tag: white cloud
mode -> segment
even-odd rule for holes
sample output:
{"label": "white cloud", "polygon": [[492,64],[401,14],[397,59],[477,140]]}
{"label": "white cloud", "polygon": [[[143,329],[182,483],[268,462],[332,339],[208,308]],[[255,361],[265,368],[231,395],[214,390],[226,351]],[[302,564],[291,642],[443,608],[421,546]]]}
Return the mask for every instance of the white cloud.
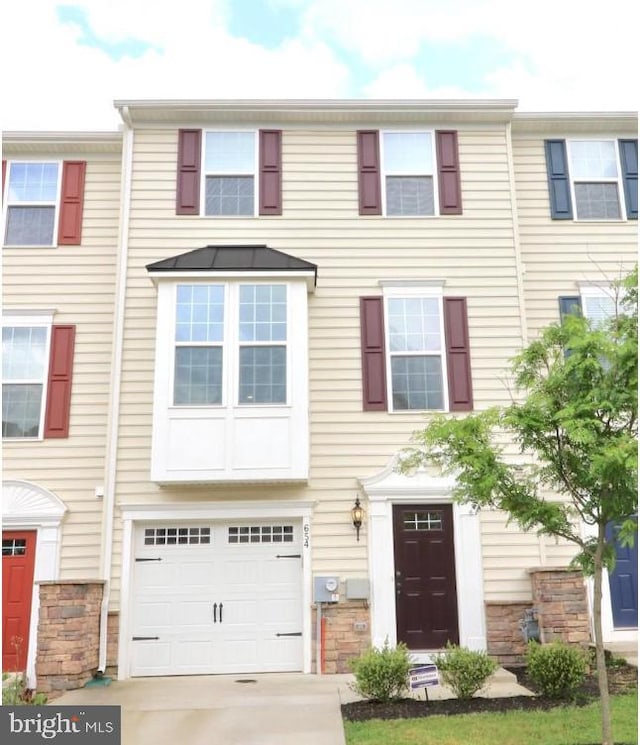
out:
{"label": "white cloud", "polygon": [[[521,109],[636,109],[636,29],[628,0],[540,0],[526,5],[504,0],[387,0],[257,0],[299,15],[300,34],[272,50],[230,33],[228,21],[233,0],[181,0],[173,5],[139,0],[32,0],[12,4],[4,12],[2,55],[4,75],[3,125],[5,129],[107,129],[116,127],[119,121],[111,103],[118,98],[213,98],[466,97],[470,96],[519,98]],[[500,62],[490,65],[478,58],[477,69],[485,70],[484,79],[471,85],[461,69],[459,80],[449,75],[445,87],[415,57],[430,44],[462,44],[481,38],[485,46],[494,40]],[[90,26],[100,38],[116,43],[130,37],[154,46],[142,58],[115,61],[99,49],[77,44],[82,34],[77,26],[60,23],[55,6],[66,4],[85,9]]]}

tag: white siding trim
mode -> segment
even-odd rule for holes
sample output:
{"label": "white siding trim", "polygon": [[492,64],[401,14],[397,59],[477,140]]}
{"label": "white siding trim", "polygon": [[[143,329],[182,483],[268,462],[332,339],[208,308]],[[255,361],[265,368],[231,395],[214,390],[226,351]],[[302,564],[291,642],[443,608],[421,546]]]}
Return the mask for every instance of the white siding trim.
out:
{"label": "white siding trim", "polygon": [[[455,482],[449,478],[435,477],[421,471],[411,476],[402,475],[393,470],[398,459],[394,458],[386,469],[372,477],[360,479],[360,483],[368,499],[369,569],[371,581],[371,627],[372,645],[382,647],[387,639],[391,647],[397,644],[393,539],[393,504],[449,503],[453,506],[455,561],[460,645],[483,651],[487,648],[486,637],[480,523],[479,513],[468,506],[453,502],[451,495]],[[428,654],[411,655],[417,661],[427,661]]]}

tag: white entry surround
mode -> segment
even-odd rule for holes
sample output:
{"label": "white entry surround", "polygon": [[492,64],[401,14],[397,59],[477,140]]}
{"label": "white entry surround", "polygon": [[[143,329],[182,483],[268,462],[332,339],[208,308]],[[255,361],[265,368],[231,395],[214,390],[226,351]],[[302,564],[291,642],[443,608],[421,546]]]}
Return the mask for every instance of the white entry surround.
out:
{"label": "white entry surround", "polygon": [[67,509],[63,501],[50,491],[36,484],[22,480],[5,480],[2,484],[2,514],[3,530],[29,530],[36,531],[36,549],[34,571],[34,581],[32,598],[26,676],[27,687],[35,689],[37,684],[36,675],[37,635],[39,616],[39,589],[38,582],[59,579],[61,537],[61,524]]}
{"label": "white entry surround", "polygon": [[189,502],[160,505],[156,504],[142,505],[121,505],[123,532],[118,665],[118,679],[123,680],[131,676],[131,656],[133,569],[136,527],[141,524],[147,525],[169,521],[173,524],[185,524],[200,521],[261,520],[297,519],[301,521],[302,531],[302,635],[303,655],[302,672],[311,673],[311,616],[308,610],[312,605],[311,585],[311,517],[315,501],[290,501],[280,500],[271,502],[245,501],[240,503],[231,501],[193,503]]}
{"label": "white entry surround", "polygon": [[[487,647],[483,584],[480,519],[479,514],[472,507],[454,502],[451,495],[455,483],[452,479],[433,476],[424,471],[419,471],[412,475],[404,475],[396,471],[396,456],[383,471],[371,477],[360,479],[361,487],[368,500],[367,518],[371,591],[371,619],[372,645],[382,647],[387,639],[391,647],[397,644],[396,620],[393,518],[393,504],[453,504],[453,511],[456,579],[460,645],[474,650],[485,651]],[[412,653],[416,662],[429,661],[429,653]]]}

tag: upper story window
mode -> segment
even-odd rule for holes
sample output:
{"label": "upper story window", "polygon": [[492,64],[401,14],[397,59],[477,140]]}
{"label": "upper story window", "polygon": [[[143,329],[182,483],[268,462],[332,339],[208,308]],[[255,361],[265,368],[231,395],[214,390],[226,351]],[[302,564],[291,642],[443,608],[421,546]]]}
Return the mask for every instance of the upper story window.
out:
{"label": "upper story window", "polygon": [[605,220],[621,218],[621,187],[616,144],[614,140],[570,140],[568,144],[570,169],[575,204],[576,218],[580,220],[584,219]]}
{"label": "upper story window", "polygon": [[616,296],[612,287],[592,286],[585,285],[581,289],[581,306],[583,315],[596,327],[608,319],[614,318],[619,310],[619,300]]}
{"label": "upper story window", "polygon": [[446,360],[441,296],[419,294],[406,296],[389,296],[385,297],[388,349],[388,377],[393,410],[442,410],[447,408],[444,381],[446,377]]}
{"label": "upper story window", "polygon": [[5,325],[2,329],[2,437],[7,438],[42,438],[43,415],[49,356],[50,325]]}
{"label": "upper story window", "polygon": [[256,132],[233,132],[206,132],[205,139],[204,167],[205,189],[204,214],[215,216],[253,216],[256,212],[255,186],[256,176]]}
{"label": "upper story window", "polygon": [[75,340],[75,325],[53,325],[53,311],[36,311],[25,313],[17,311],[8,312],[3,316],[2,334],[2,437],[10,439],[33,439],[64,438],[69,437],[71,397]]}
{"label": "upper story window", "polygon": [[60,168],[57,162],[22,162],[14,161],[9,163],[4,244],[8,245],[23,246],[50,246],[54,244],[54,238],[57,221],[57,209],[60,186]]}
{"label": "upper story window", "polygon": [[[287,400],[287,287],[279,284],[214,284],[178,285],[176,289],[174,385],[173,405],[192,406],[212,406],[224,404],[228,400],[240,404],[285,404]],[[225,395],[231,385],[233,392]]]}
{"label": "upper story window", "polygon": [[391,216],[426,216],[435,214],[435,193],[434,168],[435,156],[432,132],[382,132],[382,160],[384,177],[383,181],[385,213]]}
{"label": "upper story window", "polygon": [[559,139],[544,141],[551,213],[552,220],[608,220],[638,219],[638,193],[637,189],[638,163],[638,148],[637,139]]}
{"label": "upper story window", "polygon": [[413,216],[458,215],[462,214],[461,180],[458,147],[458,132],[450,130],[420,131],[395,131],[361,130],[356,133],[357,139],[359,215]]}
{"label": "upper story window", "polygon": [[281,130],[223,131],[204,131],[200,129],[179,129],[178,134],[176,215],[201,215],[215,217],[250,217],[282,214],[282,134]]}

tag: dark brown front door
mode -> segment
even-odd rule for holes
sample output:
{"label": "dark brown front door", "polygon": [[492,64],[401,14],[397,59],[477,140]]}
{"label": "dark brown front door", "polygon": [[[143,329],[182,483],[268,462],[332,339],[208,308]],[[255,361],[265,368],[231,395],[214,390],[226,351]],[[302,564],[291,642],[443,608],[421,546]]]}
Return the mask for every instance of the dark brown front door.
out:
{"label": "dark brown front door", "polygon": [[396,597],[397,638],[412,650],[444,648],[448,640],[456,645],[459,640],[458,629],[452,506],[448,504],[431,505],[397,505],[393,506]]}

